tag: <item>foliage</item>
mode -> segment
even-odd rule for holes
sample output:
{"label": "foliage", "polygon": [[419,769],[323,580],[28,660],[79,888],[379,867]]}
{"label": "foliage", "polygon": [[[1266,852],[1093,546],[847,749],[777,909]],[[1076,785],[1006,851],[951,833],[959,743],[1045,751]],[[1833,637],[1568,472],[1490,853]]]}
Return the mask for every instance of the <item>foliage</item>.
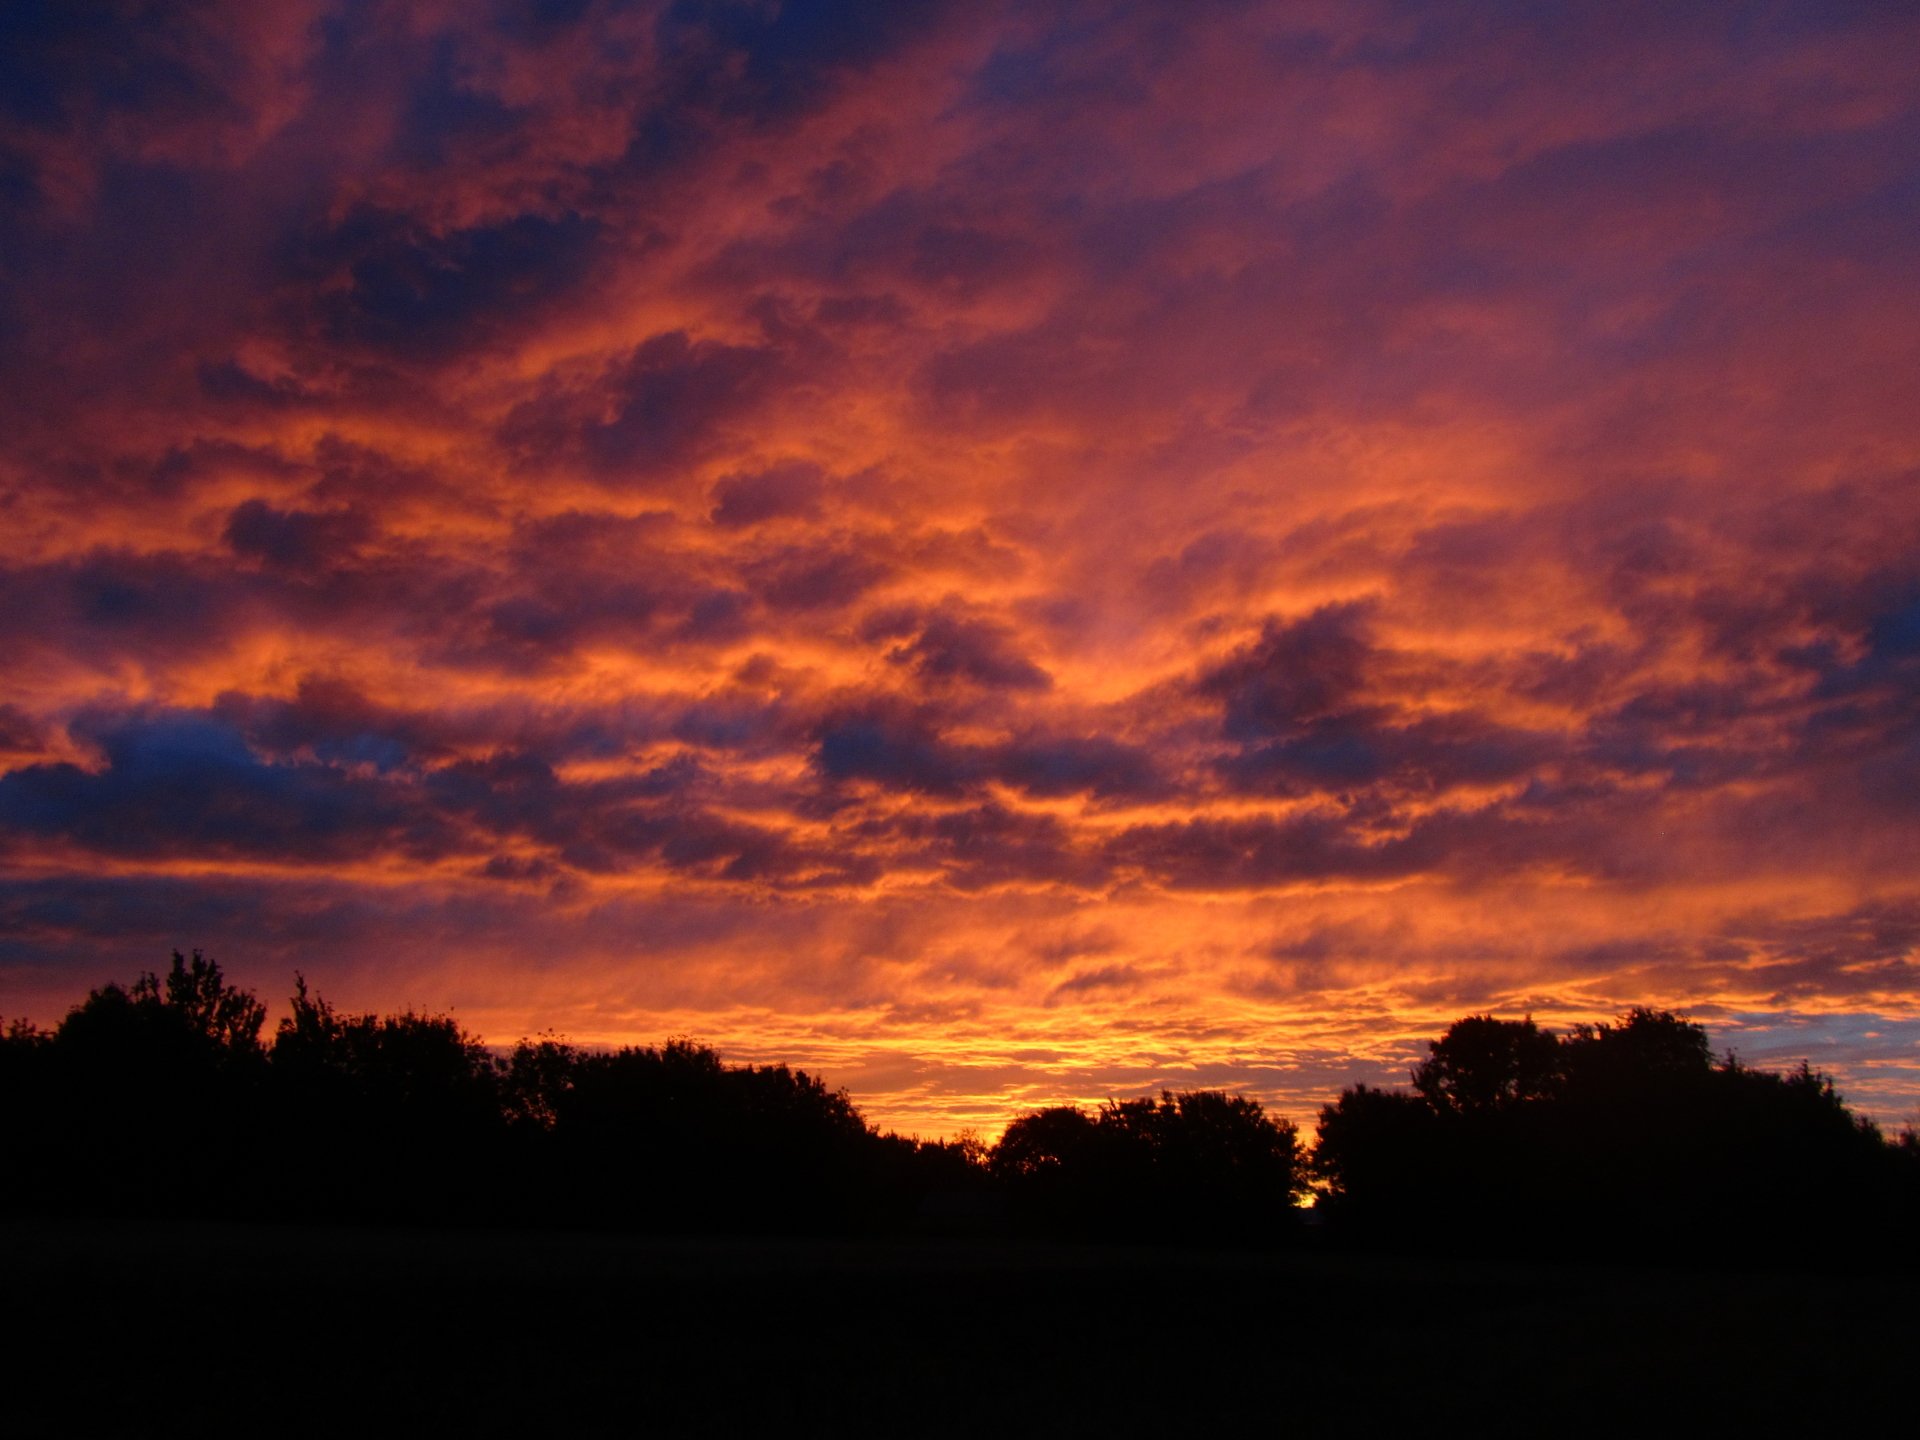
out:
{"label": "foliage", "polygon": [[1263,1239],[1288,1226],[1306,1181],[1296,1126],[1268,1116],[1257,1100],[1216,1091],[1162,1092],[1159,1097],[1107,1101],[1094,1116],[1074,1107],[1050,1107],[1014,1120],[989,1156],[990,1170],[1006,1184],[1018,1218],[1037,1230],[1118,1237],[1212,1241]]}
{"label": "foliage", "polygon": [[271,1091],[276,1114],[278,1207],[295,1213],[442,1220],[485,1215],[501,1117],[500,1087],[492,1055],[447,1016],[344,1014],[310,990],[298,974],[288,1013],[278,1024],[271,1053]]}
{"label": "foliage", "polygon": [[0,1137],[12,1157],[6,1203],[58,1208],[449,1221],[473,1220],[731,1229],[827,1228],[909,1210],[934,1173],[984,1170],[965,1148],[911,1146],[889,1158],[845,1093],[788,1066],[727,1066],[713,1049],[683,1038],[659,1047],[592,1052],[546,1036],[498,1058],[447,1015],[342,1013],[300,978],[269,1047],[259,1040],[266,1008],[200,953],[174,957],[170,972],[95,989],[50,1035],[16,1022],[0,1041]]}
{"label": "foliage", "polygon": [[1558,1038],[1532,1023],[1472,1015],[1454,1024],[1414,1074],[1413,1094],[1352,1087],[1322,1111],[1314,1164],[1330,1214],[1351,1230],[1412,1240],[1661,1250],[1706,1244],[1772,1245],[1842,1223],[1893,1226],[1901,1210],[1911,1213],[1912,1185],[1898,1176],[1897,1155],[1871,1124],[1853,1117],[1827,1077],[1805,1065],[1783,1076],[1749,1069],[1730,1056],[1716,1064],[1703,1028],[1677,1015],[1641,1007],[1608,1024],[1580,1025]]}
{"label": "foliage", "polygon": [[180,1024],[212,1045],[237,1054],[255,1055],[261,1050],[259,1034],[265,1019],[265,1006],[249,992],[226,984],[219,965],[194,949],[190,961],[177,950],[172,953],[170,969],[164,980],[150,971],[138,978],[130,997],[137,1006],[158,1006],[175,1016]]}
{"label": "foliage", "polygon": [[1713,1056],[1701,1026],[1646,1007],[1557,1036],[1526,1020],[1467,1015],[1431,1044],[1408,1092],[1354,1086],[1321,1111],[1317,1147],[1305,1156],[1296,1129],[1248,1097],[1203,1089],[1040,1109],[1015,1119],[996,1144],[921,1141],[871,1130],[845,1092],[788,1065],[732,1065],[693,1039],[599,1052],[544,1035],[496,1056],[447,1015],[342,1013],[297,978],[285,1015],[264,1044],[265,1007],[198,951],[132,983],[95,989],[50,1032],[18,1020],[0,1029],[0,1204],[57,1211],[278,1216],[726,1231],[977,1230],[1007,1223],[1043,1234],[1168,1243],[1263,1242],[1291,1232],[1306,1185],[1316,1185],[1336,1233],[1432,1244],[1596,1246],[1639,1255],[1677,1247],[1771,1246],[1825,1232],[1904,1237],[1920,1204],[1920,1141],[1911,1128],[1892,1143],[1849,1112],[1829,1079],[1807,1065],[1777,1075]]}
{"label": "foliage", "polygon": [[1097,1129],[1095,1121],[1077,1106],[1058,1106],[1035,1111],[1012,1121],[990,1153],[989,1166],[997,1175],[1014,1180],[1038,1180],[1048,1175],[1064,1173],[1086,1163],[1096,1141]]}
{"label": "foliage", "polygon": [[267,1056],[259,1038],[265,1010],[249,992],[228,984],[218,964],[195,950],[190,959],[175,951],[167,975],[143,973],[130,988],[111,983],[91,992],[49,1036],[26,1028],[8,1042],[15,1055],[0,1073],[5,1082],[5,1143],[15,1164],[7,1189],[16,1202],[59,1199],[67,1208],[186,1209],[247,1191],[258,1175]]}
{"label": "foliage", "polygon": [[1424,1193],[1436,1188],[1446,1157],[1439,1115],[1424,1097],[1358,1085],[1343,1092],[1336,1103],[1322,1107],[1311,1171],[1324,1187],[1324,1200],[1330,1209],[1368,1217],[1412,1213]]}
{"label": "foliage", "polygon": [[826,1228],[854,1203],[869,1132],[847,1094],[783,1065],[728,1067],[713,1049],[684,1038],[660,1046],[591,1053],[555,1042],[521,1042],[506,1063],[509,1118],[522,1129],[550,1180],[567,1196],[570,1215],[606,1223],[767,1229]]}
{"label": "foliage", "polygon": [[1503,1109],[1547,1098],[1557,1091],[1563,1076],[1561,1051],[1553,1036],[1537,1027],[1530,1017],[1520,1021],[1505,1021],[1479,1014],[1455,1022],[1441,1039],[1430,1044],[1430,1058],[1412,1073],[1413,1086],[1435,1111],[1474,1113]]}

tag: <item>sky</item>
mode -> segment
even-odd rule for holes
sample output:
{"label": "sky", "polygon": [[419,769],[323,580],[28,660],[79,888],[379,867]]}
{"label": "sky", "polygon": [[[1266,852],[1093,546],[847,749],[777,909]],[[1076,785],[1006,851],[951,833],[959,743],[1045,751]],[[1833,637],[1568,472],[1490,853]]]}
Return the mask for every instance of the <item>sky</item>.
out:
{"label": "sky", "polygon": [[298,971],[340,1008],[448,1012],[492,1043],[550,1031],[593,1045],[699,1037],[736,1061],[789,1061],[849,1089],[871,1121],[925,1136],[985,1132],[1036,1106],[1204,1085],[1253,1093],[1304,1124],[1345,1084],[1396,1082],[1452,1018],[1483,1011],[1564,1027],[1646,1004],[1685,1011],[1751,1064],[1814,1063],[1889,1126],[1920,1114],[1920,11],[1901,0],[1693,5],[1475,0],[860,3],[484,0],[20,3],[0,19],[0,1012],[52,1023],[90,988],[199,946],[276,1005]]}

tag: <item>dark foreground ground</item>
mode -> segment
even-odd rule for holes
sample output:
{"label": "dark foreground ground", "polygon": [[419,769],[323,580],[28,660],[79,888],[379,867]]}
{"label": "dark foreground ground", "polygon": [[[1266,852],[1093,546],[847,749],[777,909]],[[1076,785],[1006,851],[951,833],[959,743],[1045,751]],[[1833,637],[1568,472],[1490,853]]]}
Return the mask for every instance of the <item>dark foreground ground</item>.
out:
{"label": "dark foreground ground", "polygon": [[0,1221],[0,1283],[9,1320],[0,1433],[23,1434],[740,1434],[1013,1435],[1397,1434],[1902,1433],[1911,1421],[1916,1326],[1911,1274],[1825,1274],[1712,1265],[1688,1269],[1422,1261],[1315,1251],[1250,1255],[955,1242],[680,1241],[594,1236]]}

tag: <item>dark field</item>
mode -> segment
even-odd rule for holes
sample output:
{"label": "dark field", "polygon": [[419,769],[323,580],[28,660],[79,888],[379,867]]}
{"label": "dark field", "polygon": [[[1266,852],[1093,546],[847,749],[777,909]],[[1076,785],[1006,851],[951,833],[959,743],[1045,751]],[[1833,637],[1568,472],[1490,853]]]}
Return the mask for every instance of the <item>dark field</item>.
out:
{"label": "dark field", "polygon": [[1737,1269],[1731,1256],[1693,1270],[1415,1260],[1314,1251],[1254,1255],[952,1241],[696,1241],[603,1236],[14,1221],[0,1229],[12,1330],[5,1376],[7,1433],[505,1434],[1114,1434],[1661,1433],[1903,1432],[1915,1350],[1910,1275]]}

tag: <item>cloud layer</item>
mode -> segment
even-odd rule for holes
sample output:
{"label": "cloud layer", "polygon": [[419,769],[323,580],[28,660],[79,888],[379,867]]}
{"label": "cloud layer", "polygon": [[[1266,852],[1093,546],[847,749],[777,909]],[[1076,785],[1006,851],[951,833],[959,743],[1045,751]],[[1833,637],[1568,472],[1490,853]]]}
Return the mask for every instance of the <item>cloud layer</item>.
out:
{"label": "cloud layer", "polygon": [[1749,1058],[1810,1056],[1886,1120],[1920,1110],[1920,185],[1915,16],[1903,5],[1787,3],[1729,12],[1579,3],[1536,14],[1462,3],[1128,4],[288,4],[22,9],[0,28],[0,1010],[50,1019],[84,987],[194,944],[273,995],[296,963],[344,1005],[449,1007],[495,1040],[550,1026],[593,1041],[699,1033],[734,1056],[822,1067],[883,1121],[930,1133],[1161,1083],[1233,1085],[1305,1114],[1344,1082],[1396,1078],[1422,1037],[1469,1008],[1585,1020],[1637,1002],[1686,1007]]}

